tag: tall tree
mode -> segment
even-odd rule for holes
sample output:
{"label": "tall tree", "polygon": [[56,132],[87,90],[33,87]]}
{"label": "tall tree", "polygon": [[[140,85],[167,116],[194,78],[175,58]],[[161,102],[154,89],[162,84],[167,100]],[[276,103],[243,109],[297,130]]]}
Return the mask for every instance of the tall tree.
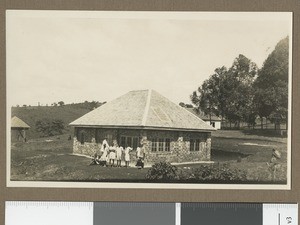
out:
{"label": "tall tree", "polygon": [[217,68],[214,73],[209,79],[204,81],[201,87],[191,95],[191,99],[194,104],[206,114],[210,115],[214,113],[215,114],[222,117],[222,120],[225,116],[231,123],[234,122],[246,121],[249,123],[253,124],[253,118],[255,118],[253,107],[253,96],[254,98],[252,87],[257,72],[257,68],[256,64],[246,57],[240,54],[234,61],[232,66],[228,70],[224,67]]}
{"label": "tall tree", "polygon": [[224,116],[224,103],[223,101],[224,97],[222,91],[222,81],[223,81],[227,71],[226,67],[222,67],[216,69],[214,74],[210,76],[210,78],[209,79],[204,81],[202,85],[198,88],[198,90],[193,92],[191,96],[191,100],[194,105],[196,105],[196,108],[202,111],[211,118],[212,115],[215,114],[218,116]]}
{"label": "tall tree", "polygon": [[268,57],[265,61],[262,67],[254,84],[255,92],[255,98],[254,100],[257,111],[261,119],[264,117],[268,118],[273,117],[271,118],[285,117],[287,120],[288,112],[288,81],[289,59],[289,39],[290,38],[286,37],[277,44],[274,50]]}
{"label": "tall tree", "polygon": [[253,123],[253,117],[255,117],[253,107],[253,100],[254,96],[252,86],[254,81],[257,74],[257,68],[256,64],[246,57],[240,54],[234,61],[232,67],[229,69],[226,81],[227,85],[227,93],[225,101],[226,101],[225,114],[228,119],[233,122],[237,122],[239,127],[240,121],[244,121],[249,123]]}

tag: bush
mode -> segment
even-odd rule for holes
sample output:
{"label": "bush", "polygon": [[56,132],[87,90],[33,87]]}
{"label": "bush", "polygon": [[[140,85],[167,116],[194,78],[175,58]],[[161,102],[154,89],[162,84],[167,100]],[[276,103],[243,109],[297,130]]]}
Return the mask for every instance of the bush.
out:
{"label": "bush", "polygon": [[59,119],[55,119],[51,120],[47,118],[43,118],[45,119],[39,120],[37,121],[35,125],[35,129],[39,132],[41,137],[47,137],[51,136],[58,135],[62,134],[65,128],[64,126],[64,122],[63,121]]}
{"label": "bush", "polygon": [[247,181],[247,174],[245,170],[230,167],[230,165],[226,164],[217,164],[201,165],[196,168],[187,169],[183,168],[177,168],[177,167],[165,162],[160,162],[153,165],[148,171],[146,175],[146,180],[161,181],[169,181],[186,182],[191,183],[189,182],[202,183],[231,183],[242,182]]}
{"label": "bush", "polygon": [[199,181],[212,182],[225,183],[245,181],[247,180],[247,176],[246,171],[234,168],[230,168],[230,166],[226,164],[213,164],[211,165],[202,165],[197,168],[192,170],[188,172],[181,172],[180,175],[180,180]]}
{"label": "bush", "polygon": [[179,178],[178,173],[178,169],[177,167],[170,164],[171,163],[163,162],[158,162],[160,163],[155,163],[148,171],[146,175],[146,179],[149,180],[153,180],[168,181],[175,180]]}

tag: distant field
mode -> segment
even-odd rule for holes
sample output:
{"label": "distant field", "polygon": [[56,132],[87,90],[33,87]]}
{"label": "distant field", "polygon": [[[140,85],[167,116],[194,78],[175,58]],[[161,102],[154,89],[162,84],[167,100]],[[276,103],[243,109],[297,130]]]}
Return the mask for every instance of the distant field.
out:
{"label": "distant field", "polygon": [[[27,143],[16,143],[12,145],[11,154],[12,158],[11,163],[11,180],[70,181],[112,181],[125,180],[129,182],[136,181],[143,181],[147,172],[147,168],[140,170],[133,168],[105,168],[98,166],[89,166],[91,161],[89,158],[72,155],[72,141],[67,140],[67,135],[62,135],[51,138],[43,138],[31,140]],[[287,138],[269,137],[254,135],[246,135],[239,131],[218,131],[213,133],[212,142],[212,160],[216,163],[228,163],[232,167],[246,170],[248,173],[247,179],[252,183],[272,183],[270,174],[266,163],[270,161],[272,153],[272,148],[276,148],[282,153],[282,157],[279,161],[281,167],[277,173],[275,183],[285,183],[287,167],[286,163],[287,157]],[[190,165],[178,166],[185,169],[197,168],[197,164]]]}

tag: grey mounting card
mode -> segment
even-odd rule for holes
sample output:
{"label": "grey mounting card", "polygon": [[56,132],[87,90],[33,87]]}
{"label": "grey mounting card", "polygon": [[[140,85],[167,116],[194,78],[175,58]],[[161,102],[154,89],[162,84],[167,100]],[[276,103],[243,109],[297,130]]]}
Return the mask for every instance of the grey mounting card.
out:
{"label": "grey mounting card", "polygon": [[6,32],[7,150],[7,187],[115,188],[166,189],[260,189],[287,190],[291,189],[292,53],[292,12],[164,12],[104,11],[6,10]]}

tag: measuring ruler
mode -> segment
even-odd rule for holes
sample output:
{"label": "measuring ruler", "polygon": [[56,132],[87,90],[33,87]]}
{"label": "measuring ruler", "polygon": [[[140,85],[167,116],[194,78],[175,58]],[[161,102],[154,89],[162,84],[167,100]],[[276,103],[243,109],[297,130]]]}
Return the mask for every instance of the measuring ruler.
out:
{"label": "measuring ruler", "polygon": [[234,203],[144,203],[122,202],[47,202],[13,201],[7,201],[5,207],[5,225],[298,225],[298,204],[276,204]]}

